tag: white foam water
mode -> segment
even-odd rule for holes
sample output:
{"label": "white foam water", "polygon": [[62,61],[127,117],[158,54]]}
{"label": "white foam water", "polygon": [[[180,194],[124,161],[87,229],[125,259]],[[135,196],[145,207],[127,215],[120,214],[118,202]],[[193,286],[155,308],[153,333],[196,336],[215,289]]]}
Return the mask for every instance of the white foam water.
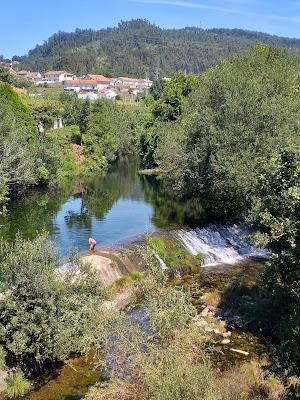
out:
{"label": "white foam water", "polygon": [[167,270],[168,268],[166,264],[159,255],[155,252],[154,251],[154,255],[155,257],[158,261],[162,269],[163,270]]}
{"label": "white foam water", "polygon": [[254,232],[246,223],[237,223],[235,224],[227,224],[223,225],[211,224],[204,228],[199,228],[189,231],[178,231],[178,237],[186,248],[194,255],[201,253],[205,255],[203,266],[206,266],[220,264],[235,264],[244,259],[253,257],[254,258],[268,259],[271,254],[269,250],[259,247],[247,239],[247,237]]}

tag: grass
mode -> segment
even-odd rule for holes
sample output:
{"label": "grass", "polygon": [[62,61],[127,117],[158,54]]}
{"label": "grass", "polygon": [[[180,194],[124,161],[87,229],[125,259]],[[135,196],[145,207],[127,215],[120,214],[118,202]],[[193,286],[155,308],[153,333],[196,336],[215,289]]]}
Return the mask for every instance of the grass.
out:
{"label": "grass", "polygon": [[23,396],[27,393],[30,388],[30,383],[24,376],[23,372],[19,369],[17,369],[14,373],[8,380],[5,392],[9,398],[14,399],[19,398]]}
{"label": "grass", "polygon": [[216,290],[215,290],[204,293],[203,296],[201,298],[202,301],[208,306],[218,307],[220,305],[222,298],[220,292]]}
{"label": "grass", "polygon": [[168,236],[163,236],[153,235],[148,238],[148,243],[151,248],[159,255],[168,266],[174,269],[186,268],[187,271],[199,271],[199,265],[203,259],[203,255],[199,254],[195,257],[188,252],[185,248],[181,247],[176,243],[176,239],[174,239]]}
{"label": "grass", "polygon": [[33,87],[28,89],[28,94],[39,94],[44,97],[48,97],[54,99],[58,99],[60,96],[64,91],[63,87],[57,87],[53,88],[49,87],[39,87],[35,86]]}
{"label": "grass", "polygon": [[141,281],[143,278],[143,273],[139,271],[134,271],[130,273],[130,278],[134,281]]}

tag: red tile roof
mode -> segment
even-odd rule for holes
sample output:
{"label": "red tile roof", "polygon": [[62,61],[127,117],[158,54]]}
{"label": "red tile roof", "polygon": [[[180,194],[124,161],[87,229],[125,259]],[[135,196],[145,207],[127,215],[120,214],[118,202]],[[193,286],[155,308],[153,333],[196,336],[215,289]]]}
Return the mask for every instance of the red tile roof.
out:
{"label": "red tile roof", "polygon": [[97,82],[94,80],[90,80],[80,79],[78,80],[69,80],[65,81],[65,84],[73,85],[84,84],[92,84],[97,85]]}
{"label": "red tile roof", "polygon": [[110,81],[110,79],[102,75],[92,74],[88,74],[88,76],[92,78],[92,79],[97,81],[98,82],[105,82],[109,83]]}

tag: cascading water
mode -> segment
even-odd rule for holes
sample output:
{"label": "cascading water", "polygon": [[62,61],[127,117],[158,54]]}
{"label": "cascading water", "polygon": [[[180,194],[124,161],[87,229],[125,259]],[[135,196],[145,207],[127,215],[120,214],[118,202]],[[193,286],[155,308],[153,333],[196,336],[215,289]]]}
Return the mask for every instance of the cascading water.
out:
{"label": "cascading water", "polygon": [[246,223],[238,223],[234,224],[217,225],[211,224],[204,228],[199,228],[189,231],[182,231],[178,232],[178,237],[186,248],[194,255],[201,253],[205,255],[203,266],[219,264],[234,264],[239,261],[251,257],[264,259],[268,259],[271,254],[269,250],[258,247],[247,239],[247,237],[254,232]]}

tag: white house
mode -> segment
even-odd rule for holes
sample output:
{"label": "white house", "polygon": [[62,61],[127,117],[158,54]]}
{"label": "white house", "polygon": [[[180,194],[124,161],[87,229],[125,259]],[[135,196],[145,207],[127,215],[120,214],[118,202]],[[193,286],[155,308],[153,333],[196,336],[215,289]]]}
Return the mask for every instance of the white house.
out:
{"label": "white house", "polygon": [[109,100],[115,100],[118,95],[115,90],[109,89],[110,88],[105,88],[101,90],[99,94],[101,99],[102,98]]}
{"label": "white house", "polygon": [[64,71],[56,71],[52,70],[54,71],[49,71],[44,74],[44,75],[46,82],[50,83],[65,82],[63,81],[73,80],[73,75]]}
{"label": "white house", "polygon": [[139,79],[132,78],[126,77],[120,77],[116,79],[114,83],[116,87],[125,86],[125,87],[129,87],[132,89],[133,89],[137,88],[139,81]]}
{"label": "white house", "polygon": [[64,89],[66,90],[70,90],[74,91],[78,93],[82,91],[94,91],[98,90],[98,85],[96,81],[95,80],[87,79],[79,79],[77,80],[68,80],[64,82]]}
{"label": "white house", "polygon": [[78,98],[85,100],[97,100],[99,97],[98,93],[90,92],[82,92],[78,93]]}
{"label": "white house", "polygon": [[152,86],[153,82],[150,80],[146,79],[142,79],[125,77],[118,77],[114,82],[114,87],[123,93],[131,91],[132,93],[136,93],[141,92],[148,89]]}

